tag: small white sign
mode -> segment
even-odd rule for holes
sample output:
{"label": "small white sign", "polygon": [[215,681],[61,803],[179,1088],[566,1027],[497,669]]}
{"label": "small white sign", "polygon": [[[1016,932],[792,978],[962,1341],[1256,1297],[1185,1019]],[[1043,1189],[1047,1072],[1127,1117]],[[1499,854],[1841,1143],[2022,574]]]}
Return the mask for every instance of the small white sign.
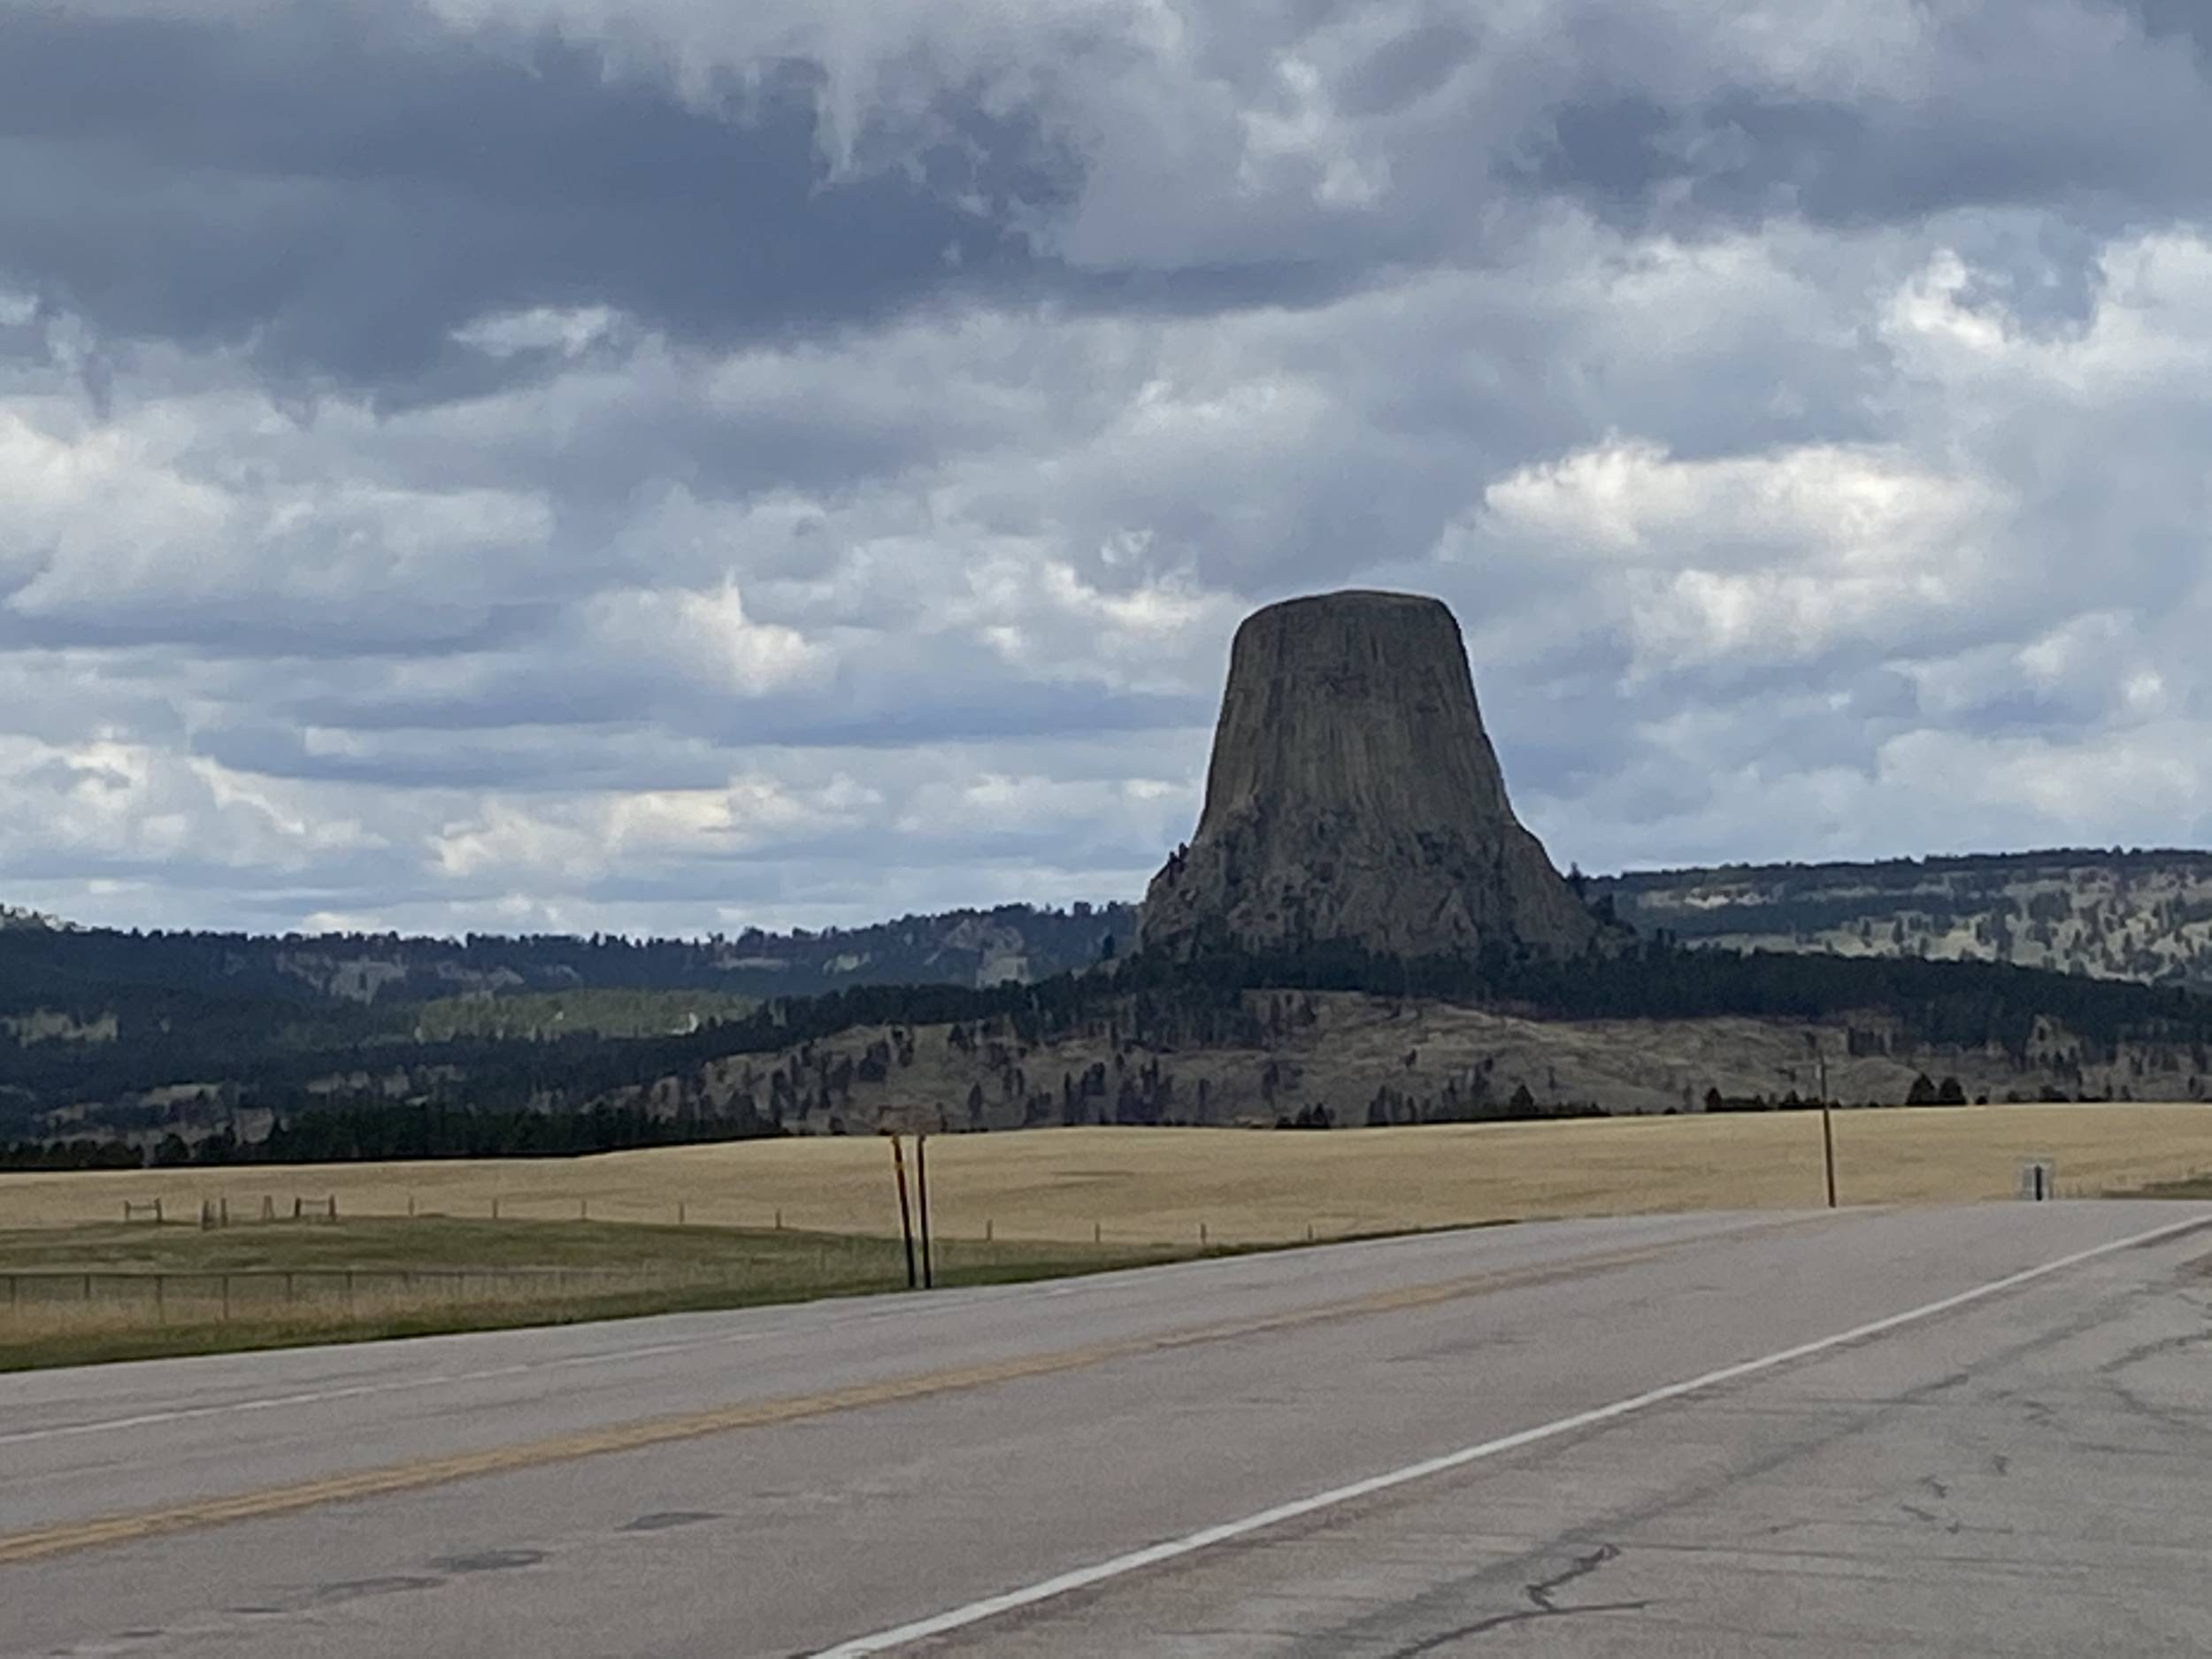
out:
{"label": "small white sign", "polygon": [[2055,1158],[2039,1158],[2024,1161],[2020,1169],[2020,1194],[2024,1199],[2038,1202],[2054,1199],[2057,1196]]}

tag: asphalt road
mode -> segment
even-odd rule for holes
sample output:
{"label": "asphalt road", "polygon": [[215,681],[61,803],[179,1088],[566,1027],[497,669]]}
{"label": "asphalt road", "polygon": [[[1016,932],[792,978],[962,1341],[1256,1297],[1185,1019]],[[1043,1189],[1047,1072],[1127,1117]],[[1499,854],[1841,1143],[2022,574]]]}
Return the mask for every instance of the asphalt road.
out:
{"label": "asphalt road", "polygon": [[1200,1263],[1051,1285],[0,1378],[0,1654],[612,1656],[878,1652],[1200,1655],[2124,1654],[2212,1650],[2212,1208],[2119,1202],[1551,1224]]}

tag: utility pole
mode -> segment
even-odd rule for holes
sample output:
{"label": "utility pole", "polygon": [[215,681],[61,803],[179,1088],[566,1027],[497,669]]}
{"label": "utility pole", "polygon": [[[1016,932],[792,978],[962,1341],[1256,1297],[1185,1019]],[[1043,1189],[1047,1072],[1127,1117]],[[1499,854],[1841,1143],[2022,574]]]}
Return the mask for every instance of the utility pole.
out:
{"label": "utility pole", "polygon": [[898,1135],[894,1132],[890,1137],[897,1189],[904,1248],[907,1286],[910,1291],[917,1287],[917,1279],[914,1239],[902,1148]]}
{"label": "utility pole", "polygon": [[1824,1053],[1817,1056],[1827,1207],[1833,1209],[1838,1207],[1837,1182],[1832,1125],[1826,1060]]}
{"label": "utility pole", "polygon": [[930,1236],[928,1200],[925,1157],[926,1133],[916,1136],[915,1158],[919,1224],[922,1288],[934,1288]]}

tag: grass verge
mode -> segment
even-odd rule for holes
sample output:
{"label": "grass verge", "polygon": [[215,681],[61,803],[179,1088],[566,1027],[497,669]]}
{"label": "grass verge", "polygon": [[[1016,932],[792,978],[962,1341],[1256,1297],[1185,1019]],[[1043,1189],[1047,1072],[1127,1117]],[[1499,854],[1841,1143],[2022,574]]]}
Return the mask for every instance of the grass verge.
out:
{"label": "grass verge", "polygon": [[[277,1223],[217,1229],[118,1225],[0,1231],[0,1371],[704,1310],[890,1291],[905,1286],[904,1250],[899,1240],[854,1235],[603,1223],[365,1218],[332,1224]],[[936,1282],[943,1286],[1014,1282],[1188,1258],[1187,1248],[944,1240],[935,1249]]]}

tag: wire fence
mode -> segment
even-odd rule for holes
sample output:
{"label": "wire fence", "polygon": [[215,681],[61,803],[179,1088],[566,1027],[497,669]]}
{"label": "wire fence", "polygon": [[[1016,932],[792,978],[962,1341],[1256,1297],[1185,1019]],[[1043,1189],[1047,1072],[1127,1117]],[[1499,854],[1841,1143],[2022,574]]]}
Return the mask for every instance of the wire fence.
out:
{"label": "wire fence", "polygon": [[[785,1208],[730,1200],[508,1194],[480,1197],[395,1192],[363,1194],[265,1194],[120,1202],[119,1217],[126,1225],[218,1230],[285,1223],[390,1222],[399,1220],[499,1221],[691,1227],[841,1236],[896,1237],[897,1217],[888,1201],[874,1227],[832,1226],[788,1217]],[[1034,1228],[1003,1228],[991,1214],[963,1213],[941,1216],[935,1229],[940,1238],[980,1243],[1142,1245],[1310,1242],[1376,1229],[1377,1225],[1305,1221],[1248,1227],[1236,1238],[1203,1217],[1168,1228],[1140,1218],[1090,1219]],[[79,1225],[119,1217],[112,1208],[102,1215],[88,1212],[73,1218]]]}

